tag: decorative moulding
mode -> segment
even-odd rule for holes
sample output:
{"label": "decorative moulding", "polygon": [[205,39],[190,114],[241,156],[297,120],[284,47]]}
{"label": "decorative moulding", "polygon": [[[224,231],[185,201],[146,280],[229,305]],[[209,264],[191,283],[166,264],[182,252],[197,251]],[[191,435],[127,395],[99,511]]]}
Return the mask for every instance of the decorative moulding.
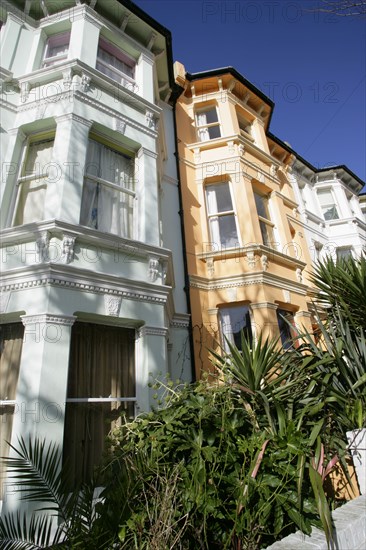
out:
{"label": "decorative moulding", "polygon": [[143,325],[145,326],[140,327],[137,332],[139,337],[152,336],[157,336],[167,338],[169,332],[167,328],[163,327],[158,327]]}
{"label": "decorative moulding", "polygon": [[73,325],[77,318],[76,316],[70,316],[53,314],[43,313],[42,314],[32,315],[24,315],[20,316],[21,319],[24,326],[40,323],[45,324],[55,324],[69,326]]}
{"label": "decorative moulding", "polygon": [[109,295],[105,295],[104,298],[104,302],[106,315],[117,317],[119,316],[120,309],[122,301],[122,297],[121,296]]}

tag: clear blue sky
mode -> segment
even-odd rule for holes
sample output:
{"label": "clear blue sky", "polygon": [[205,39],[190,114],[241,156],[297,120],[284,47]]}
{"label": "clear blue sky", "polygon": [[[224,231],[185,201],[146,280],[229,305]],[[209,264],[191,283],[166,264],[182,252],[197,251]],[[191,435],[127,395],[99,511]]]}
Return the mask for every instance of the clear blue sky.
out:
{"label": "clear blue sky", "polygon": [[364,181],[366,180],[366,18],[345,18],[311,11],[311,8],[320,4],[319,0],[136,0],[136,4],[171,31],[173,38],[173,57],[184,64],[188,72],[196,72],[231,65],[276,102],[270,130],[281,139],[288,142],[302,156],[317,167],[344,163]]}

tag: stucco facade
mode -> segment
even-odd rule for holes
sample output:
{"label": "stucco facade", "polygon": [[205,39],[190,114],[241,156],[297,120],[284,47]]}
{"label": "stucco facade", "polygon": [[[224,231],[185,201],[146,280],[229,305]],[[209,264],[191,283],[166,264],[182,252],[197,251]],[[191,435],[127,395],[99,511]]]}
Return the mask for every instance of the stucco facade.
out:
{"label": "stucco facade", "polygon": [[348,256],[359,257],[366,249],[366,219],[362,207],[360,192],[364,184],[360,179],[345,166],[337,166],[321,169],[316,169],[299,156],[295,161],[291,177],[291,181],[299,207],[299,211],[311,254],[312,261],[315,262],[329,256],[335,259]]}
{"label": "stucco facade", "polygon": [[286,316],[293,324],[311,329],[306,265],[311,261],[308,247],[290,177],[295,157],[279,144],[270,139],[267,134],[273,103],[232,68],[222,69],[189,75],[181,64],[175,63],[176,83],[181,87],[176,109],[180,171],[183,201],[187,260],[191,301],[196,373],[198,377],[202,370],[210,370],[209,349],[225,347],[225,337],[238,344],[241,328],[251,337],[261,335],[280,336],[284,345],[291,331],[283,320]]}
{"label": "stucco facade", "polygon": [[[3,2],[1,10],[2,115],[1,142],[2,165],[1,210],[1,323],[4,345],[2,357],[0,408],[1,454],[6,453],[5,438],[15,443],[19,435],[47,437],[62,447],[67,436],[66,456],[71,447],[83,466],[79,474],[84,475],[101,455],[104,429],[95,427],[99,417],[107,419],[107,428],[122,409],[128,416],[151,407],[153,400],[148,387],[149,375],[191,379],[187,302],[184,290],[184,268],[178,211],[179,203],[173,112],[169,97],[173,83],[170,33],[129,2],[115,1],[81,4],[65,0],[48,7],[41,2]],[[111,372],[114,355],[119,357],[118,372]]]}

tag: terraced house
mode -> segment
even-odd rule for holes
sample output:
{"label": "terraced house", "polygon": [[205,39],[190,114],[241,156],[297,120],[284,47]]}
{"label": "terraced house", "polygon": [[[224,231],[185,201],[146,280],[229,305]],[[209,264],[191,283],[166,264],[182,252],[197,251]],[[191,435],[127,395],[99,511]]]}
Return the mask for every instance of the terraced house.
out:
{"label": "terraced house", "polygon": [[[173,83],[170,32],[128,1],[55,2],[19,0],[1,2],[1,49],[2,113],[1,142],[2,164],[1,213],[2,235],[0,414],[0,456],[7,453],[6,439],[15,443],[19,435],[47,437],[62,446],[73,467],[75,478],[85,477],[102,455],[105,436],[122,411],[129,416],[152,406],[148,386],[150,372],[191,379],[191,371],[181,232],[177,220],[179,211],[173,113],[170,98]],[[3,498],[10,504],[11,490],[3,489]]]}

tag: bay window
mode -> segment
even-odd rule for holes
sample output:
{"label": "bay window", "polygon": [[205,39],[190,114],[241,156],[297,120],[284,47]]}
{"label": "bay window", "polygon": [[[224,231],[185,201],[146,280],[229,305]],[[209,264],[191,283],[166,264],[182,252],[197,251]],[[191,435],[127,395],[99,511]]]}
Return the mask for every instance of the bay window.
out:
{"label": "bay window", "polygon": [[325,220],[332,220],[339,219],[339,216],[335,200],[332,192],[330,188],[326,190],[318,190],[317,194],[323,216]]}
{"label": "bay window", "polygon": [[209,108],[201,110],[196,113],[196,121],[198,137],[200,141],[208,141],[217,138],[221,137],[220,126],[216,107],[209,107]]}
{"label": "bay window", "polygon": [[80,224],[105,232],[116,234],[122,237],[133,238],[133,210],[135,197],[133,171],[133,159],[122,153],[114,150],[97,141],[90,139],[89,141],[85,172],[81,211]]}
{"label": "bay window", "polygon": [[[12,425],[16,402],[16,393],[20,364],[22,347],[23,341],[24,327],[22,323],[11,323],[13,324],[0,325],[0,457],[7,457],[9,452],[9,446],[6,442],[11,440]],[[0,501],[4,491],[3,482],[5,474],[5,467],[2,466],[2,461],[0,461]]]}
{"label": "bay window", "polygon": [[268,246],[274,246],[274,238],[273,229],[274,225],[271,221],[270,217],[268,201],[268,197],[264,195],[254,192],[254,195],[256,206],[260,227],[263,243]]}
{"label": "bay window", "polygon": [[135,340],[135,330],[80,322],[76,322],[72,328],[64,436],[64,460],[68,465],[74,482],[86,480],[92,473],[94,467],[100,463],[105,448],[106,438],[111,430],[119,425],[121,414],[131,420],[135,415],[135,360],[134,356]]}
{"label": "bay window", "polygon": [[22,165],[21,174],[18,180],[17,187],[17,198],[13,223],[14,226],[43,220],[44,216],[45,200],[48,182],[48,172],[51,162],[54,139],[47,139],[49,140],[34,142],[29,144],[24,154],[25,159]]}
{"label": "bay window", "polygon": [[70,39],[70,32],[53,35],[47,39],[43,62],[42,66],[45,67],[51,66],[58,62],[63,61],[67,59]]}
{"label": "bay window", "polygon": [[215,244],[225,247],[234,247],[238,245],[238,234],[236,224],[236,217],[233,209],[233,205],[229,183],[225,182],[222,183],[206,185],[206,194],[208,218],[211,241]]}
{"label": "bay window", "polygon": [[249,307],[240,305],[241,306],[233,306],[224,308],[220,308],[220,324],[223,347],[226,352],[229,352],[229,348],[227,341],[236,346],[240,350],[242,349],[241,340],[241,334],[243,333],[246,338],[251,342],[253,337],[252,335],[251,320]]}
{"label": "bay window", "polygon": [[100,38],[97,56],[96,68],[104,74],[114,80],[128,87],[129,85],[134,87],[135,71],[135,67],[136,63],[135,60],[129,57],[115,46],[108,42],[102,38]]}

